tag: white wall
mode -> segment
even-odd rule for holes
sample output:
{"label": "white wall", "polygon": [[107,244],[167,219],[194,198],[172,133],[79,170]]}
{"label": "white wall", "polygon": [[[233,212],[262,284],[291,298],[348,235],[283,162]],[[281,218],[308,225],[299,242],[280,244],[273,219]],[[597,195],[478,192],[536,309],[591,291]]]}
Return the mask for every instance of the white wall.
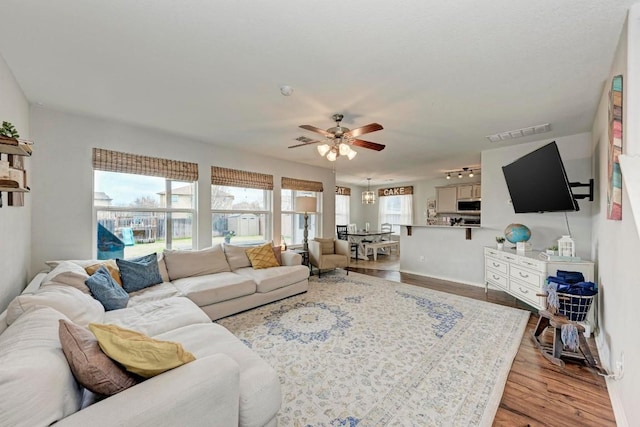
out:
{"label": "white wall", "polygon": [[[401,240],[401,270],[407,272],[480,286],[484,286],[484,272],[483,247],[495,245],[495,236],[504,235],[505,228],[512,223],[526,224],[532,231],[531,244],[535,250],[542,250],[554,244],[567,231],[564,213],[515,214],[509,202],[509,195],[501,167],[551,141],[545,140],[484,151],[482,155],[482,228],[472,230],[472,240],[465,240],[465,228],[451,227],[413,227],[412,236],[408,236],[403,228]],[[556,139],[570,181],[586,182],[591,176],[590,134],[586,133]],[[577,255],[590,260],[591,225],[590,220],[592,202],[580,200],[580,211],[567,213],[572,233],[576,242]],[[435,186],[445,185],[451,181],[437,180],[433,182],[416,183],[414,189],[419,196],[414,198],[418,205],[414,207],[415,223],[424,224],[422,210],[426,197],[421,195],[435,194]]]}
{"label": "white wall", "polygon": [[[0,210],[0,312],[4,310],[10,301],[25,288],[29,277],[29,267],[31,232],[31,210],[32,202],[29,194],[25,194],[25,207],[7,207],[7,193],[2,193],[3,206]],[[7,121],[13,124],[22,138],[29,138],[30,134],[29,126],[29,105],[21,89],[15,80],[4,59],[0,55],[0,122]],[[25,159],[25,166],[27,170],[29,182],[32,182],[31,175],[31,159]],[[37,157],[38,145],[33,148]],[[6,155],[2,157],[6,161]]]}
{"label": "white wall", "polygon": [[599,302],[599,332],[596,337],[602,363],[611,372],[615,371],[617,361],[621,360],[624,352],[624,377],[618,381],[608,381],[608,387],[618,426],[635,425],[640,419],[640,407],[637,403],[640,392],[640,366],[635,362],[640,351],[640,342],[636,328],[640,321],[640,311],[637,306],[640,299],[640,265],[638,257],[640,251],[639,224],[635,224],[630,206],[628,188],[623,180],[622,221],[606,220],[608,160],[608,108],[611,79],[614,75],[623,74],[623,154],[640,155],[640,129],[637,122],[640,112],[640,90],[638,77],[640,73],[640,5],[636,5],[630,11],[628,22],[621,36],[609,77],[605,83],[592,131],[594,159],[593,167],[599,196],[593,212],[593,233],[592,250],[598,266]]}
{"label": "white wall", "polygon": [[76,115],[34,106],[31,111],[32,135],[38,142],[38,153],[33,158],[32,168],[33,236],[33,249],[31,263],[34,270],[43,269],[45,260],[56,259],[86,259],[95,255],[95,227],[92,211],[93,185],[92,148],[96,147],[138,154],[199,163],[197,247],[202,248],[211,245],[210,182],[210,169],[212,165],[274,174],[274,226],[273,235],[277,244],[280,240],[280,183],[283,176],[324,182],[322,228],[333,234],[335,219],[335,177],[331,170],[256,155],[203,143],[183,137],[110,121]]}

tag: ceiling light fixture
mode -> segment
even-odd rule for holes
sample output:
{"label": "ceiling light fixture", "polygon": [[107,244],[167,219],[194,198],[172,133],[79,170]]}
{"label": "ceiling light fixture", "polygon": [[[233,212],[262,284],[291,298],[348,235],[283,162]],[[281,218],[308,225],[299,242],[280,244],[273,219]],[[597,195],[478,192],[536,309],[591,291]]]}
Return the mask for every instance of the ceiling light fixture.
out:
{"label": "ceiling light fixture", "polygon": [[287,85],[284,85],[280,87],[280,91],[283,96],[289,96],[293,93],[293,89],[291,86]]}
{"label": "ceiling light fixture", "polygon": [[367,189],[367,191],[363,192],[362,195],[362,204],[374,204],[375,202],[375,194],[374,192],[370,190],[370,182],[371,178],[367,178],[368,182]]}
{"label": "ceiling light fixture", "polygon": [[480,169],[478,168],[475,169],[476,172],[474,174],[474,170],[469,167],[463,167],[463,168],[455,170],[445,171],[445,177],[448,181],[449,180],[451,179],[451,175],[457,175],[458,178],[461,179],[466,175],[470,178],[474,177],[476,173],[480,173]]}
{"label": "ceiling light fixture", "polygon": [[357,152],[351,148],[351,141],[348,137],[337,138],[331,137],[327,137],[329,141],[328,142],[317,147],[318,153],[322,156],[326,156],[327,160],[332,161],[330,162],[336,161],[339,156],[344,156],[351,160],[357,155]]}

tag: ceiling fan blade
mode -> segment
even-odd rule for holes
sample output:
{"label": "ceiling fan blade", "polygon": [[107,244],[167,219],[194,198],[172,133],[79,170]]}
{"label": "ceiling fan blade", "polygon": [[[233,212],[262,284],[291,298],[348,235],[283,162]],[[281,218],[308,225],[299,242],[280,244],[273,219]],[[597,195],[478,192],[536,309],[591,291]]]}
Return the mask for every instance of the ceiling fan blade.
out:
{"label": "ceiling fan blade", "polygon": [[332,136],[332,134],[324,130],[311,125],[300,125],[299,127],[304,129],[307,130],[320,134],[324,136]]}
{"label": "ceiling fan blade", "polygon": [[377,123],[371,123],[369,124],[359,128],[354,129],[346,133],[348,135],[353,137],[357,137],[364,134],[369,133],[376,131],[382,130],[383,126]]}
{"label": "ceiling fan blade", "polygon": [[354,139],[356,140],[353,140],[352,145],[374,150],[376,151],[380,151],[384,149],[385,145],[372,142],[358,139]]}

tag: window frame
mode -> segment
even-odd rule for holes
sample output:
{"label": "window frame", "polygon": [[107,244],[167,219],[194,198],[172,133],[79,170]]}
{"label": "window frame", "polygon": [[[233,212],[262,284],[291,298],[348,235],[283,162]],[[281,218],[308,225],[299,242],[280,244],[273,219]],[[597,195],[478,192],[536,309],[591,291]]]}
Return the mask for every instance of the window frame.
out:
{"label": "window frame", "polygon": [[[214,196],[213,195],[213,186],[223,187],[233,187],[242,190],[258,190],[263,192],[264,201],[263,201],[265,208],[262,210],[230,209],[215,209],[211,206],[210,213],[210,219],[213,225],[213,216],[217,214],[225,215],[234,214],[253,214],[257,216],[264,215],[265,219],[264,241],[253,241],[241,242],[244,244],[261,243],[273,240],[273,190],[250,187],[244,187],[227,185],[209,184],[212,192],[211,201],[211,205],[213,205]],[[211,235],[212,243],[220,236],[214,236],[214,230],[212,225]]]}
{"label": "window frame", "polygon": [[[313,236],[317,237],[322,236],[322,228],[323,206],[322,200],[323,196],[323,192],[319,192],[307,190],[298,190],[282,188],[280,196],[281,196],[280,216],[281,228],[281,232],[283,229],[283,221],[284,215],[291,215],[291,225],[292,235],[289,241],[286,241],[288,247],[297,248],[302,248],[304,236],[300,236],[300,243],[294,243],[296,235],[296,220],[301,224],[304,220],[304,214],[302,213],[295,212],[295,203],[296,197],[305,196],[316,197],[316,208],[317,212],[312,213],[308,213],[309,217],[315,216],[315,226],[313,229]],[[292,210],[285,210],[283,207],[283,192],[288,191],[292,192],[291,197]],[[309,227],[309,231],[313,228]]]}

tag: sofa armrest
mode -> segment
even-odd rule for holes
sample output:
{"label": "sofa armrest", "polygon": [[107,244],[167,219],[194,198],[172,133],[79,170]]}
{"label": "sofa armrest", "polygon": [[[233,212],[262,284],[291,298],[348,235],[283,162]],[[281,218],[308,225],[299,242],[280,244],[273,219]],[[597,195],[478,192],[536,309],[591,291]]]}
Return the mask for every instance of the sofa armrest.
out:
{"label": "sofa armrest", "polygon": [[349,242],[345,240],[337,240],[334,242],[335,252],[337,254],[344,255],[350,257],[351,255]]}
{"label": "sofa armrest", "polygon": [[54,426],[89,426],[93,427],[122,426],[143,426],[156,427],[160,425],[212,426],[237,427],[239,422],[239,367],[235,361],[223,354],[215,354],[194,361],[159,375],[85,408],[58,422]]}
{"label": "sofa armrest", "polygon": [[302,257],[300,254],[290,251],[283,251],[281,254],[282,265],[284,266],[288,266],[301,265],[302,263]]}

